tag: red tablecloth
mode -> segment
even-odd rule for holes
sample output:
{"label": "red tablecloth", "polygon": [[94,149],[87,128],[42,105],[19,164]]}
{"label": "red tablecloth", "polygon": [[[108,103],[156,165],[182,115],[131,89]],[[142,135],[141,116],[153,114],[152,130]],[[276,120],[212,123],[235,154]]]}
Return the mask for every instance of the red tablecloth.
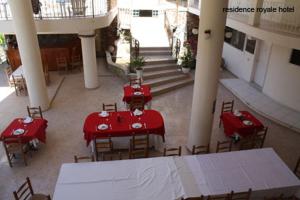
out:
{"label": "red tablecloth", "polygon": [[[130,136],[134,134],[144,134],[146,133],[160,135],[162,136],[164,142],[164,136],[165,132],[164,123],[163,119],[160,113],[154,110],[144,110],[142,116],[134,116],[132,112],[128,111],[110,112],[108,117],[100,117],[98,112],[93,113],[88,116],[85,121],[83,129],[84,134],[84,138],[87,142],[87,146],[95,136],[100,137],[115,137]],[[97,126],[101,124],[106,124],[110,127],[106,130],[98,130]],[[143,125],[140,129],[135,129],[131,127],[132,124],[138,122]],[[117,120],[120,115],[120,122]]]}
{"label": "red tablecloth", "polygon": [[128,104],[129,104],[135,91],[140,91],[144,97],[145,103],[150,102],[152,98],[151,91],[150,91],[151,89],[149,85],[141,85],[141,88],[137,89],[135,89],[128,85],[129,86],[124,86],[124,94],[123,101],[127,103]]}
{"label": "red tablecloth", "polygon": [[222,121],[223,121],[224,131],[227,136],[230,136],[234,134],[235,132],[242,136],[246,136],[250,134],[253,134],[255,129],[261,129],[264,127],[262,123],[251,114],[249,112],[245,111],[239,111],[242,113],[243,119],[244,120],[249,120],[254,124],[250,125],[247,125],[243,124],[242,119],[238,117],[234,115],[234,114],[230,112],[226,112],[224,113],[220,116]]}
{"label": "red tablecloth", "polygon": [[[34,139],[38,139],[40,141],[44,143],[46,142],[46,136],[47,120],[43,119],[34,119],[31,123],[27,124],[25,124],[21,121],[24,119],[20,118],[16,118],[18,119],[13,120],[10,124],[2,133],[0,139],[9,138],[21,138],[22,142],[26,143]],[[20,128],[25,130],[25,133],[17,136],[12,134],[14,130],[18,129]]]}

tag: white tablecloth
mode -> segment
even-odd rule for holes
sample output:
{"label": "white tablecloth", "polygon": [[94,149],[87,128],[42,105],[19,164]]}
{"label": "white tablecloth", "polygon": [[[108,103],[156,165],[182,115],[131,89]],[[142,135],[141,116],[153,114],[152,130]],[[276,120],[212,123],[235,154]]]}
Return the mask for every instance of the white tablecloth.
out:
{"label": "white tablecloth", "polygon": [[63,164],[59,175],[54,194],[54,200],[66,200],[70,199],[75,200],[96,200],[100,199],[113,200],[123,200],[127,199],[134,200],[173,200],[183,196],[183,189],[174,160],[170,157],[159,157],[161,158],[140,159],[132,160],[110,161],[84,163],[72,164]]}
{"label": "white tablecloth", "polygon": [[260,199],[265,196],[273,196],[279,195],[282,193],[286,195],[293,195],[300,187],[300,181],[271,148],[270,148],[241,151],[193,156],[185,156],[176,160],[176,165],[178,169],[185,192],[184,197],[215,195],[228,193],[232,190],[237,192],[246,191],[250,188],[252,188],[252,199]]}

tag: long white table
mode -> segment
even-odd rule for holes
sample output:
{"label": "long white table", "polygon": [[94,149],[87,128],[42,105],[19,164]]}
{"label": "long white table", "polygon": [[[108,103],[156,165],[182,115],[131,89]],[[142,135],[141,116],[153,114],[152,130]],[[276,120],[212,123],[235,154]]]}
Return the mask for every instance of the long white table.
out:
{"label": "long white table", "polygon": [[62,200],[69,199],[76,200],[87,199],[91,200],[95,199],[120,200],[128,199],[133,200],[174,200],[182,197],[186,198],[189,197],[213,195],[228,193],[232,190],[237,192],[242,191],[247,191],[250,187],[253,190],[252,199],[261,199],[265,196],[272,196],[281,194],[290,195],[295,194],[300,187],[300,181],[271,148],[223,153],[191,156],[173,157],[163,157],[143,159],[86,163],[70,164],[63,164],[58,178],[54,194],[54,200]]}

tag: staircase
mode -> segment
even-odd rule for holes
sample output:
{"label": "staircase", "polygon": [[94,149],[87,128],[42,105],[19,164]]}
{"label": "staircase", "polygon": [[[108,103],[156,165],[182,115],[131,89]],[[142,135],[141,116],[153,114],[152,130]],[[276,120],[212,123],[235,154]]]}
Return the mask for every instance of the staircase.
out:
{"label": "staircase", "polygon": [[172,56],[170,47],[140,47],[140,56],[145,57],[146,61],[143,72],[143,76],[144,84],[147,84],[151,86],[151,92],[153,96],[155,96],[166,93],[193,83],[194,81],[190,74],[183,74],[177,64],[176,60]]}

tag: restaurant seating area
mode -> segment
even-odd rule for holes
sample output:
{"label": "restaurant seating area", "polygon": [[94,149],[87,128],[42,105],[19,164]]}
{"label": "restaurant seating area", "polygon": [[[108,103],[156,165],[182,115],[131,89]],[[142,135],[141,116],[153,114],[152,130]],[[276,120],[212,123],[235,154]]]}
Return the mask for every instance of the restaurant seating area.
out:
{"label": "restaurant seating area", "polygon": [[[132,135],[126,139],[126,149],[120,150],[115,147],[114,137],[98,138],[88,134],[86,139],[90,140],[89,144],[94,143],[95,152],[92,155],[90,146],[86,146],[87,141],[83,139],[83,129],[85,121],[90,114],[95,112],[98,114],[103,110],[113,109],[108,113],[121,112],[127,112],[128,108],[127,103],[123,101],[125,92],[123,86],[127,84],[116,78],[104,78],[102,84],[111,85],[106,87],[104,86],[89,93],[78,87],[83,80],[78,74],[71,74],[66,76],[66,79],[56,97],[53,105],[52,110],[40,114],[39,107],[34,111],[35,115],[25,107],[20,108],[17,106],[14,113],[7,114],[11,120],[17,117],[22,117],[29,116],[41,118],[48,121],[48,126],[46,130],[47,139],[45,144],[40,144],[38,151],[34,151],[27,161],[27,168],[22,162],[22,158],[17,157],[17,161],[13,164],[13,169],[26,172],[26,174],[14,174],[15,183],[6,188],[9,197],[22,181],[23,182],[26,175],[38,182],[38,190],[43,192],[52,196],[61,165],[63,163],[78,163],[82,162],[87,163],[94,160],[100,163],[104,161],[119,160],[126,160],[129,158],[143,158],[147,157],[152,158],[171,155],[176,157],[193,154],[195,155],[206,154],[210,152],[216,152],[218,147],[223,143],[226,147],[226,151],[236,151],[240,149],[239,145],[245,139],[243,133],[247,135],[248,131],[234,127],[236,131],[242,130],[240,141],[236,141],[234,137],[226,136],[224,132],[227,123],[223,121],[220,129],[218,126],[222,103],[234,99],[234,110],[246,110],[261,121],[261,123],[269,127],[268,133],[264,138],[264,147],[273,147],[290,167],[294,168],[296,159],[286,155],[290,153],[292,148],[297,146],[298,137],[288,130],[273,123],[257,115],[250,110],[231,94],[222,87],[219,90],[220,99],[217,106],[218,113],[215,116],[215,123],[211,143],[206,146],[200,147],[195,146],[193,152],[188,152],[185,146],[186,142],[187,126],[185,120],[189,115],[186,107],[175,106],[187,101],[186,97],[191,95],[192,87],[161,97],[152,99],[152,109],[158,110],[163,117],[165,129],[165,140],[160,148],[154,150],[149,143],[149,136],[152,134],[141,135],[141,137],[136,137]],[[274,136],[283,132],[290,135],[293,139],[288,141],[289,150],[280,148],[281,144]],[[174,107],[166,107],[169,101],[174,101]],[[42,174],[50,179],[45,181],[38,177]],[[33,172],[38,169],[42,169],[39,176]],[[118,122],[118,115],[112,115],[114,121]],[[8,172],[4,163],[1,163],[1,168]],[[4,101],[0,108],[5,111],[4,106],[7,102]],[[127,118],[127,115],[121,116],[121,121]],[[102,149],[103,145],[96,145],[104,142],[105,151]],[[1,122],[1,126],[6,127],[10,124],[5,124]],[[105,95],[106,92],[111,92],[110,96]],[[111,108],[107,108],[107,104],[112,104]],[[259,145],[254,148],[261,148],[262,146]],[[92,130],[95,134],[95,125]],[[104,73],[110,73],[103,69]],[[111,87],[116,87],[112,91]],[[151,111],[147,109],[143,112]],[[44,182],[49,182],[45,186]],[[72,101],[76,98],[76,102]],[[209,198],[213,199],[213,195]]]}

